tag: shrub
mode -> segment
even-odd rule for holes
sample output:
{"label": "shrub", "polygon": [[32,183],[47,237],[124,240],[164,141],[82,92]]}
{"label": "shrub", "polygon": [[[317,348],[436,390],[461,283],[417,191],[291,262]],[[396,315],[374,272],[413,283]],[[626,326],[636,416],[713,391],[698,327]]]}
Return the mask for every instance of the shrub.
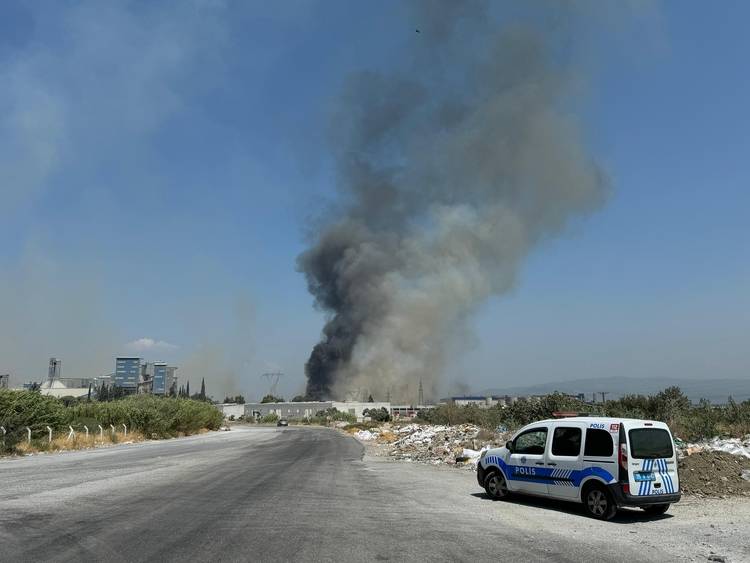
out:
{"label": "shrub", "polygon": [[97,432],[99,423],[107,429],[111,424],[119,427],[124,423],[131,430],[138,430],[148,437],[169,437],[197,432],[202,429],[216,430],[221,426],[223,418],[222,413],[209,403],[187,399],[167,398],[149,395],[137,395],[107,402],[77,402],[67,405],[61,400],[27,391],[0,390],[0,423],[7,429],[6,448],[12,447],[25,437],[25,427],[31,427],[33,436],[46,434],[46,425],[56,430],[65,430],[69,424],[79,431],[86,425],[92,433]]}
{"label": "shrub", "polygon": [[386,422],[390,421],[390,414],[384,406],[379,409],[374,408],[370,409],[366,409],[362,412],[364,416],[369,416],[372,421],[381,422]]}
{"label": "shrub", "polygon": [[55,429],[64,427],[70,419],[69,412],[60,400],[31,391],[4,390],[0,391],[0,425],[4,426],[7,432],[5,439],[6,449],[11,449],[20,441],[26,438],[26,427],[32,428],[32,436],[46,434],[46,425]]}
{"label": "shrub", "polygon": [[328,421],[342,421],[352,423],[356,423],[356,416],[349,413],[340,411],[334,407],[330,407],[330,408],[323,410],[317,412],[314,418],[320,420],[323,424]]}
{"label": "shrub", "polygon": [[561,411],[586,412],[595,415],[628,418],[639,418],[663,421],[670,425],[674,434],[688,440],[698,440],[719,435],[724,435],[740,437],[750,433],[750,399],[739,404],[730,398],[726,406],[711,405],[708,401],[702,400],[694,406],[678,387],[670,387],[652,396],[636,395],[627,395],[617,400],[608,401],[604,404],[591,405],[558,393],[554,393],[538,399],[518,401],[506,407],[496,406],[485,410],[475,406],[458,407],[454,405],[442,405],[435,409],[420,412],[418,419],[429,423],[451,425],[469,423],[488,429],[503,425],[512,430],[534,421],[552,417],[552,412]]}
{"label": "shrub", "polygon": [[274,423],[278,421],[279,419],[278,415],[274,413],[269,413],[269,414],[262,416],[259,421],[261,423]]}
{"label": "shrub", "polygon": [[554,412],[563,411],[586,412],[593,413],[596,409],[578,400],[559,393],[554,393],[544,397],[526,400],[520,400],[508,406],[497,405],[490,408],[481,408],[475,405],[464,406],[442,405],[437,408],[420,412],[418,419],[431,423],[452,425],[468,423],[491,429],[501,425],[514,429],[534,421],[543,419],[550,418]]}

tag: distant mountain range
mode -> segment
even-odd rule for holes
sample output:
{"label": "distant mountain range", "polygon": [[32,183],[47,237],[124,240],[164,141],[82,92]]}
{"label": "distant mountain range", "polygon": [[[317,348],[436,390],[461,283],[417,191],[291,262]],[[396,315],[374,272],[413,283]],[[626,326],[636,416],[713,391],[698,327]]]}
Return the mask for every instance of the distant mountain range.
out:
{"label": "distant mountain range", "polygon": [[670,378],[622,378],[618,377],[581,379],[524,386],[516,386],[487,389],[481,394],[486,395],[506,395],[517,396],[547,394],[556,391],[573,394],[584,393],[587,400],[591,400],[593,392],[597,392],[597,401],[601,400],[600,392],[607,392],[607,399],[613,399],[628,394],[652,395],[668,387],[677,386],[695,403],[703,397],[714,403],[725,403],[730,395],[738,402],[750,399],[750,376],[745,379],[709,379],[701,380]]}

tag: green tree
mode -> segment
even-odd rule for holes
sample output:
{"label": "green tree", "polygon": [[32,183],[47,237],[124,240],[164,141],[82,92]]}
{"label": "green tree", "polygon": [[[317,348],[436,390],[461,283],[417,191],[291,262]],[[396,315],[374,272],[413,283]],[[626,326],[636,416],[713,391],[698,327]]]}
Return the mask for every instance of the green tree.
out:
{"label": "green tree", "polygon": [[206,379],[202,378],[200,395],[200,399],[204,401],[206,400],[205,385],[205,380]]}
{"label": "green tree", "polygon": [[373,421],[378,422],[387,422],[391,419],[390,415],[388,411],[384,406],[379,409],[374,408],[370,409],[366,409],[362,412],[364,416],[369,416]]}
{"label": "green tree", "polygon": [[652,398],[651,403],[650,415],[655,419],[665,422],[669,424],[677,420],[683,415],[689,411],[691,407],[691,402],[677,386],[672,386],[660,392]]}
{"label": "green tree", "polygon": [[227,395],[224,400],[224,403],[245,404],[245,399],[243,395],[239,394],[238,395],[232,396]]}

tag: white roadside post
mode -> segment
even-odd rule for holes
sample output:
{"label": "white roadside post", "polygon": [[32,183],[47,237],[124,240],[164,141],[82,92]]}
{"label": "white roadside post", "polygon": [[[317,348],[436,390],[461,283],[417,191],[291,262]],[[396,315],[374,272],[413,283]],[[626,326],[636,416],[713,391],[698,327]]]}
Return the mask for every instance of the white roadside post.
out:
{"label": "white roadside post", "polygon": [[102,425],[99,424],[98,427],[100,430],[100,438],[103,442],[103,429]]}
{"label": "white roadside post", "polygon": [[122,425],[124,429],[124,436],[127,437],[127,426],[124,424],[122,424]]}
{"label": "white roadside post", "polygon": [[6,430],[4,426],[0,426],[0,430],[2,431],[2,445],[5,446],[5,440]]}
{"label": "white roadside post", "polygon": [[46,427],[48,431],[48,443],[50,443],[51,445],[52,439],[52,429],[50,426],[46,426]]}
{"label": "white roadside post", "polygon": [[114,437],[116,432],[115,427],[114,425],[110,424],[111,432],[112,432],[112,436]]}
{"label": "white roadside post", "polygon": [[28,438],[28,442],[30,445],[31,441],[31,431],[30,427],[26,427]]}
{"label": "white roadside post", "polygon": [[84,426],[86,438],[87,441],[89,437],[89,430],[87,426],[85,424]]}
{"label": "white roadside post", "polygon": [[69,433],[67,438],[68,442],[70,439],[75,437],[75,432],[72,427],[73,426],[69,426]]}

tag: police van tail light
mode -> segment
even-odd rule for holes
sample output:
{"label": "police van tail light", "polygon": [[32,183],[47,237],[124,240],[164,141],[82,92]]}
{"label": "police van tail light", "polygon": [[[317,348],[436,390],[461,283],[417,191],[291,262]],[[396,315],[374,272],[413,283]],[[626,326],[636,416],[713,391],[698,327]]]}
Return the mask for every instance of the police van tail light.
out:
{"label": "police van tail light", "polygon": [[622,468],[627,471],[628,456],[627,453],[627,445],[621,442],[618,457],[619,463]]}

